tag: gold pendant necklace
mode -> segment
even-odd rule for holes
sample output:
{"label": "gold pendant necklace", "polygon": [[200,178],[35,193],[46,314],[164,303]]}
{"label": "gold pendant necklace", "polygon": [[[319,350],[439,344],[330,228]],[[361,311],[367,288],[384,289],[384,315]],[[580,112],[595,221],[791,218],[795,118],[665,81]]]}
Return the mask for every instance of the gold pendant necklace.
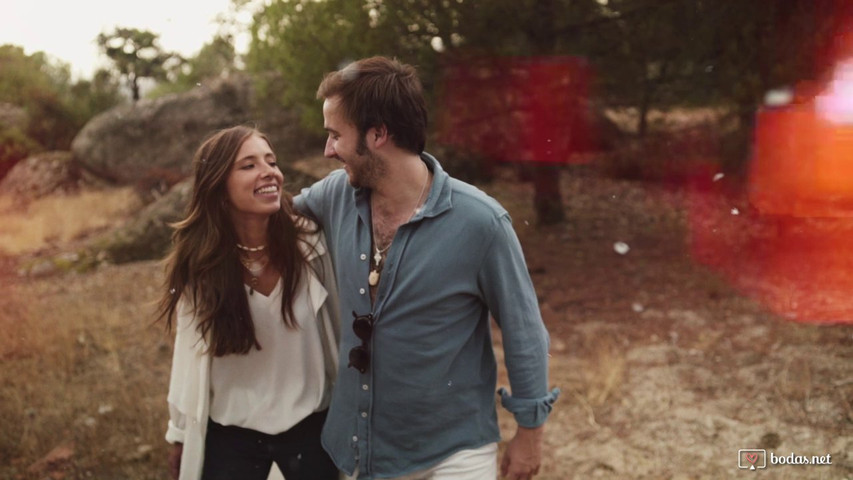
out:
{"label": "gold pendant necklace", "polygon": [[240,262],[249,273],[251,278],[250,281],[250,289],[249,294],[252,295],[257,288],[259,282],[259,278],[263,273],[269,261],[267,256],[263,261],[246,259],[241,254],[240,258]]}
{"label": "gold pendant necklace", "polygon": [[[376,287],[379,282],[381,274],[381,266],[383,255],[390,247],[393,242],[393,238],[384,248],[380,249],[376,241],[377,237],[376,233],[372,229],[372,233],[374,241],[374,253],[373,257],[374,263],[374,267],[370,270],[368,278],[368,284],[372,287]],[[420,212],[421,202],[426,191],[426,188],[429,183],[430,172],[425,163],[421,162],[423,164],[425,172],[425,178],[422,189],[416,202],[412,214],[409,219],[413,218]]]}
{"label": "gold pendant necklace", "polygon": [[381,268],[380,265],[383,258],[383,253],[389,249],[391,244],[390,242],[384,249],[380,249],[375,244],[374,248],[375,252],[373,258],[374,262],[374,268],[370,272],[368,278],[368,282],[371,287],[377,286],[379,281]]}

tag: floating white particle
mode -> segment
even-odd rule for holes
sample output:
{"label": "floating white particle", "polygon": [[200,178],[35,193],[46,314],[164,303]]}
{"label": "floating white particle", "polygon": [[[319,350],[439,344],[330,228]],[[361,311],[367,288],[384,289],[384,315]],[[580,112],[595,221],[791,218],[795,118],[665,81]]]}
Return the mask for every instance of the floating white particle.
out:
{"label": "floating white particle", "polygon": [[735,208],[732,208],[731,210],[731,214],[734,215],[739,215],[739,209]]}
{"label": "floating white particle", "polygon": [[724,174],[722,173],[718,173],[714,175],[713,180],[715,183],[723,178],[724,178]]}
{"label": "floating white particle", "polygon": [[641,303],[637,302],[633,302],[635,303],[632,303],[632,310],[637,313],[644,311],[644,307]]}
{"label": "floating white particle", "polygon": [[626,243],[620,241],[613,244],[613,248],[615,252],[621,255],[625,255],[629,252],[630,248]]}

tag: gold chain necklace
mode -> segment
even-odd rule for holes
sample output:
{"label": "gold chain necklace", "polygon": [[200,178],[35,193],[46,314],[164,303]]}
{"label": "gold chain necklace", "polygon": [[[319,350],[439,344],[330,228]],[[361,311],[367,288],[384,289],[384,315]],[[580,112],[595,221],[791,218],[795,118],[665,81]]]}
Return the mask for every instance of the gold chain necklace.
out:
{"label": "gold chain necklace", "polygon": [[[383,259],[383,255],[391,246],[393,242],[393,238],[384,248],[380,248],[377,241],[377,236],[374,229],[372,227],[372,232],[374,240],[374,256],[373,254],[374,265],[369,272],[368,283],[371,287],[377,286],[379,282],[381,273],[381,263]],[[416,202],[410,220],[420,212],[421,208],[421,202],[429,182],[429,171],[425,163],[422,162],[426,174],[422,189]]]}
{"label": "gold chain necklace", "polygon": [[251,277],[250,282],[250,289],[249,293],[251,296],[257,288],[259,282],[259,278],[263,273],[269,262],[269,258],[265,255],[257,260],[252,260],[245,257],[241,254],[239,257],[240,262],[249,273]]}

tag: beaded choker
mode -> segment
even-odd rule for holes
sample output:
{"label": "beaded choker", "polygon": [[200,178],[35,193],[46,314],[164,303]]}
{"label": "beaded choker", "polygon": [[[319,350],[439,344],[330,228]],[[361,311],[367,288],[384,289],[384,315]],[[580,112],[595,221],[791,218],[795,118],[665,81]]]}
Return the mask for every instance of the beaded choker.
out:
{"label": "beaded choker", "polygon": [[237,243],[236,246],[241,250],[248,252],[258,252],[264,250],[266,247],[266,245],[262,245],[257,247],[248,247]]}

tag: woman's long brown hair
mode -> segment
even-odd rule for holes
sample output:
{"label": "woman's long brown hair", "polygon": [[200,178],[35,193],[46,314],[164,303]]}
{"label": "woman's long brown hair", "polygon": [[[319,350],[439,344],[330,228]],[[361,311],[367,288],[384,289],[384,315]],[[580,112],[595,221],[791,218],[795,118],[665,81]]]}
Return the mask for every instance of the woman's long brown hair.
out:
{"label": "woman's long brown hair", "polygon": [[[237,126],[215,132],[200,146],[193,159],[194,180],[192,196],[184,220],[171,225],[175,229],[172,236],[173,249],[166,259],[165,291],[159,303],[158,320],[165,320],[167,328],[171,331],[179,300],[182,296],[192,309],[201,335],[207,340],[210,353],[216,356],[248,353],[253,347],[260,348],[249,309],[237,247],[238,238],[228,210],[226,182],[240,147],[251,135],[258,135],[270,144],[266,136],[252,127]],[[298,242],[305,242],[305,234],[309,233],[307,221],[295,220],[291,196],[283,190],[280,210],[271,216],[268,227],[268,241],[269,263],[280,272],[283,284],[282,316],[288,328],[296,328],[292,304],[303,272],[308,262]]]}

